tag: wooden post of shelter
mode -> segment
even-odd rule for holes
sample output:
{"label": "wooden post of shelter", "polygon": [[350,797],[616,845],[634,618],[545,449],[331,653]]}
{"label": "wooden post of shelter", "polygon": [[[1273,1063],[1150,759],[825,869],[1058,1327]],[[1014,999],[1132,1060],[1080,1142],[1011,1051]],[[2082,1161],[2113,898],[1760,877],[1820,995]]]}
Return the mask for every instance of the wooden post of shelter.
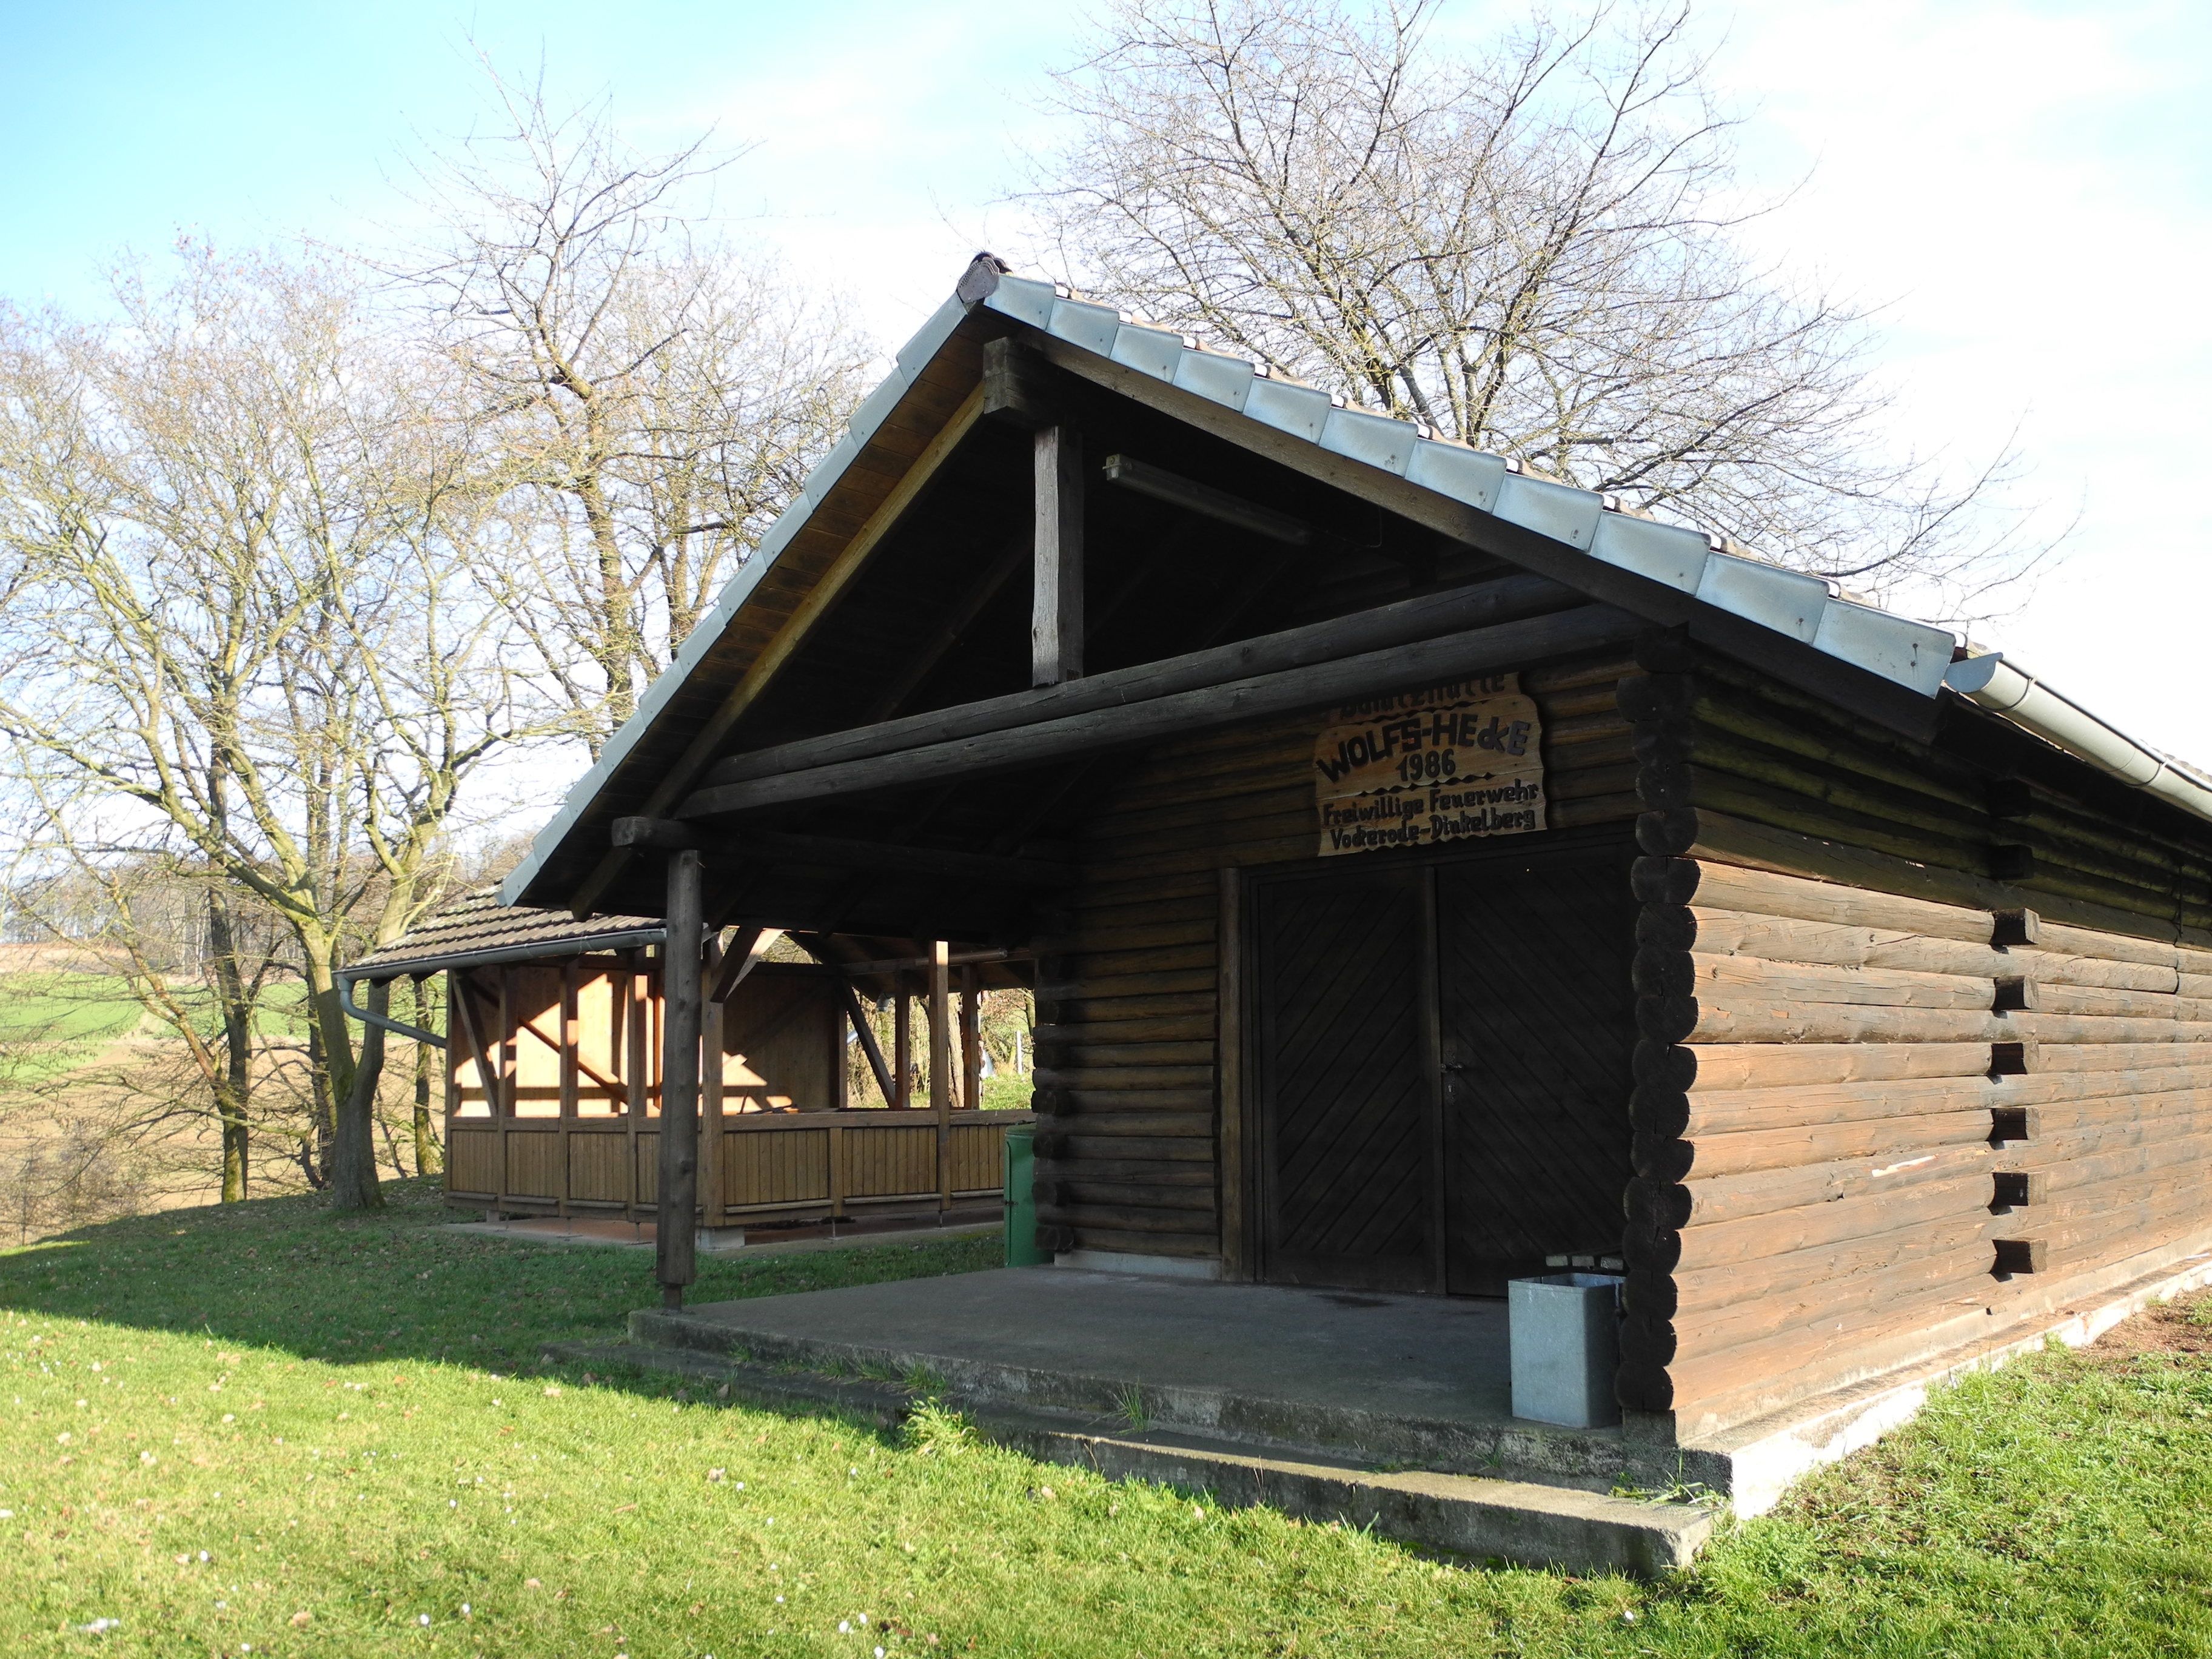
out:
{"label": "wooden post of shelter", "polygon": [[[698,1185],[701,1204],[700,1225],[710,1227],[721,1219],[721,1168],[724,1143],[724,1048],[725,1005],[720,997],[702,995],[701,1022],[701,1123],[699,1131]],[[720,988],[725,962],[718,940],[709,940],[702,976]]]}
{"label": "wooden post of shelter", "polygon": [[638,1209],[638,1138],[647,1114],[649,1041],[647,1023],[649,1007],[648,961],[643,947],[631,951],[620,1017],[624,1059],[626,1183],[625,1218],[635,1224]]}
{"label": "wooden post of shelter", "polygon": [[951,1121],[952,1095],[949,944],[942,939],[932,941],[928,988],[928,1013],[930,1054],[930,1090],[937,1127],[936,1139],[940,1212],[950,1209],[951,1191]]}
{"label": "wooden post of shelter", "polygon": [[579,1012],[579,974],[573,958],[562,964],[560,981],[558,1075],[559,1103],[558,1140],[560,1158],[557,1213],[564,1218],[569,1215],[574,1148],[572,1136],[579,1115],[580,1029]]}
{"label": "wooden post of shelter", "polygon": [[702,901],[702,861],[696,848],[671,852],[667,859],[666,940],[663,980],[664,1033],[656,1240],[656,1275],[663,1287],[664,1305],[675,1310],[683,1306],[684,1287],[696,1279],[699,1094],[702,1006],[701,945]]}
{"label": "wooden post of shelter", "polygon": [[904,972],[894,972],[893,1048],[895,1092],[886,1103],[896,1110],[912,1108],[913,1049],[911,1023],[911,1002]]}
{"label": "wooden post of shelter", "polygon": [[981,1027],[981,969],[973,963],[963,966],[960,1016],[960,1030],[963,1066],[960,1104],[966,1110],[980,1109],[981,1103],[982,1049]]}

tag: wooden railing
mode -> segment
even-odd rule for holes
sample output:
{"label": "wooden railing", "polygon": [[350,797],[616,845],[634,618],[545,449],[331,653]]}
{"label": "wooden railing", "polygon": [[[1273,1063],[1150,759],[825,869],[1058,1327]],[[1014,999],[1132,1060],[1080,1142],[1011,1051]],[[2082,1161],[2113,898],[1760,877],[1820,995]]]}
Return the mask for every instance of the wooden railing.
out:
{"label": "wooden railing", "polygon": [[[841,1218],[876,1208],[939,1209],[999,1194],[1004,1136],[1010,1127],[1035,1122],[1032,1113],[959,1110],[943,1121],[929,1111],[845,1110],[725,1115],[715,1134],[711,1116],[702,1123],[700,1222],[708,1227],[740,1224],[745,1218]],[[448,1118],[446,1182],[449,1200],[504,1212],[645,1218],[655,1206],[659,1119],[628,1115],[614,1118]]]}

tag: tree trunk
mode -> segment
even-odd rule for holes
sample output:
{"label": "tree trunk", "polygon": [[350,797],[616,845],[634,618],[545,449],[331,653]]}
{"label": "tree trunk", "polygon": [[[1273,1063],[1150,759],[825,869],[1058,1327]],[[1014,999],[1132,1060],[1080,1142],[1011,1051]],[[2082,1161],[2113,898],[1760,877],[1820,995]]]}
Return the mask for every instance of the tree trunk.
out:
{"label": "tree trunk", "polygon": [[[330,1191],[332,1207],[341,1211],[366,1211],[384,1207],[376,1167],[374,1133],[374,1103],[382,1069],[385,1033],[381,1026],[365,1023],[360,1056],[350,1068],[349,1085],[338,1099],[332,1151]],[[368,1009],[381,1016],[388,1012],[390,999],[389,981],[376,981],[368,986]]]}
{"label": "tree trunk", "polygon": [[222,1202],[240,1202],[247,1196],[249,1143],[247,1110],[250,1101],[253,1000],[247,994],[237,954],[235,919],[228,897],[219,890],[210,890],[208,900],[208,944],[225,1045],[222,1072],[213,1087],[222,1140]]}

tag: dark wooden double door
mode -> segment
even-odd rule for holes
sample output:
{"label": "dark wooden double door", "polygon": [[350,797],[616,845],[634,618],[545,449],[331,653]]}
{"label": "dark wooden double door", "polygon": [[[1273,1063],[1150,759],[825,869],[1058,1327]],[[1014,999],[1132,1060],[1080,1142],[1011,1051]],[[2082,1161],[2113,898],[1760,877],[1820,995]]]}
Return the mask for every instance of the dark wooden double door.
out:
{"label": "dark wooden double door", "polygon": [[1418,860],[1384,854],[1255,884],[1250,914],[1257,1252],[1261,1275],[1273,1282],[1497,1296],[1508,1278],[1545,1270],[1549,1258],[1617,1255],[1629,1166],[1634,910],[1628,882],[1633,848],[1624,838],[1545,836],[1486,842],[1479,851]]}

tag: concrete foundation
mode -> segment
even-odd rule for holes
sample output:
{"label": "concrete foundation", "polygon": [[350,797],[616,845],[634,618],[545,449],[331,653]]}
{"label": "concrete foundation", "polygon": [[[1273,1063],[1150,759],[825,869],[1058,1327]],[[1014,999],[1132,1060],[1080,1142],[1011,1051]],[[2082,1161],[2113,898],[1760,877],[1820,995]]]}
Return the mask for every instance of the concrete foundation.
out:
{"label": "concrete foundation", "polygon": [[2004,1340],[1945,1355],[1720,1433],[1677,1440],[1671,1419],[1632,1417],[1620,1427],[1565,1428],[1513,1417],[1505,1304],[1490,1301],[1239,1285],[1061,1267],[998,1271],[632,1313],[627,1346],[566,1346],[549,1356],[716,1377],[739,1399],[852,1410],[892,1422],[925,1394],[946,1398],[991,1437],[1039,1457],[1363,1526],[1434,1549],[1583,1571],[1665,1571],[1688,1564],[1726,1504],[1747,1516],[1769,1509],[1795,1480],[1906,1421],[1940,1381],[2058,1340],[2085,1343],[2151,1301],[2212,1282],[2212,1255],[2198,1255],[2108,1286]]}

